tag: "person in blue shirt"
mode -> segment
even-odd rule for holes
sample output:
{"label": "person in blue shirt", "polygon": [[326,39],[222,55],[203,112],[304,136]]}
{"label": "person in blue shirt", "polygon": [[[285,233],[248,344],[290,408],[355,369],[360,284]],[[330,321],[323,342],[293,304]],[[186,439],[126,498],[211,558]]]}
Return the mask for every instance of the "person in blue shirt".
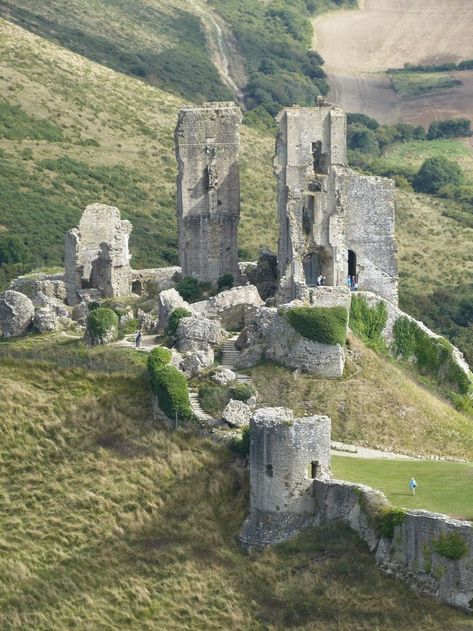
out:
{"label": "person in blue shirt", "polygon": [[413,496],[415,496],[417,484],[415,479],[413,478],[412,477],[409,483],[409,487]]}

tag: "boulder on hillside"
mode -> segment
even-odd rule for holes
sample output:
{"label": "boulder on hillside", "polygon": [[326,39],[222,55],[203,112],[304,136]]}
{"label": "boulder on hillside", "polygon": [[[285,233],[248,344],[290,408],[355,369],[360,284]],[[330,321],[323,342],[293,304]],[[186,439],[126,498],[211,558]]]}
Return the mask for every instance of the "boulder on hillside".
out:
{"label": "boulder on hillside", "polygon": [[42,333],[63,330],[69,328],[71,321],[71,317],[70,313],[62,301],[54,297],[48,295],[42,292],[38,292],[33,302],[37,308],[34,317],[33,325],[35,329]]}
{"label": "boulder on hillside", "polygon": [[218,321],[214,321],[203,317],[195,316],[191,316],[180,320],[176,333],[178,350],[182,352],[193,352],[201,350],[208,350],[214,348],[222,343],[225,338],[225,332]]}
{"label": "boulder on hillside", "polygon": [[8,290],[0,294],[0,329],[3,336],[8,337],[18,336],[26,332],[32,324],[34,315],[34,306],[32,302],[26,295],[14,290]]}
{"label": "boulder on hillside", "polygon": [[219,368],[211,375],[211,379],[216,383],[220,385],[227,385],[235,381],[237,377],[235,373],[231,369],[227,368]]}
{"label": "boulder on hillside", "polygon": [[232,427],[243,427],[248,426],[253,413],[251,408],[244,402],[231,399],[223,411],[223,419]]}
{"label": "boulder on hillside", "polygon": [[169,322],[169,317],[174,310],[178,308],[184,308],[193,313],[193,308],[179,294],[176,289],[172,288],[160,292],[158,296],[158,322],[160,331],[165,332]]}
{"label": "boulder on hillside", "polygon": [[214,353],[212,349],[198,351],[189,355],[183,359],[179,366],[180,370],[185,373],[188,378],[194,377],[214,364]]}
{"label": "boulder on hillside", "polygon": [[218,319],[226,330],[240,330],[251,322],[254,317],[256,308],[264,304],[258,292],[257,288],[253,285],[247,285],[220,292],[215,296],[205,301],[194,303],[192,307],[195,313],[210,319]]}
{"label": "boulder on hillside", "polygon": [[49,275],[41,273],[37,273],[18,277],[11,282],[10,289],[17,291],[34,300],[37,296],[40,293],[52,298],[65,302],[66,298],[66,290],[63,275]]}

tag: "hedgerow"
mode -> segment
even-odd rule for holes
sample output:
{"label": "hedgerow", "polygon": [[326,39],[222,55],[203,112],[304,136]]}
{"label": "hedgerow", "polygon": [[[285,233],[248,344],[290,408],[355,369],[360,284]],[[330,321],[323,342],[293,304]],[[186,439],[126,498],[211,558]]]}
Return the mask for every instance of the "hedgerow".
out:
{"label": "hedgerow", "polygon": [[354,333],[364,341],[369,347],[379,349],[385,345],[381,335],[386,325],[388,316],[387,309],[385,303],[380,301],[373,307],[368,306],[366,300],[360,296],[352,296],[350,315],[350,327]]}
{"label": "hedgerow", "polygon": [[444,338],[433,338],[420,328],[416,322],[406,317],[396,319],[393,329],[393,336],[392,351],[398,357],[402,357],[407,360],[414,358],[419,372],[433,377],[438,384],[463,394],[470,394],[472,383],[470,377],[458,366],[453,357],[453,346]]}
{"label": "hedgerow", "polygon": [[172,355],[170,350],[162,347],[158,347],[153,350],[148,359],[148,370],[151,388],[153,392],[157,397],[160,408],[169,418],[174,419],[186,420],[192,418],[192,412],[190,404],[187,380],[184,374],[173,366],[168,365]]}
{"label": "hedgerow", "polygon": [[305,306],[303,307],[298,307],[287,310],[285,314],[291,326],[306,339],[329,345],[339,344],[343,346],[346,341],[346,336],[348,317],[348,313],[346,308],[340,306],[332,307],[319,307]]}

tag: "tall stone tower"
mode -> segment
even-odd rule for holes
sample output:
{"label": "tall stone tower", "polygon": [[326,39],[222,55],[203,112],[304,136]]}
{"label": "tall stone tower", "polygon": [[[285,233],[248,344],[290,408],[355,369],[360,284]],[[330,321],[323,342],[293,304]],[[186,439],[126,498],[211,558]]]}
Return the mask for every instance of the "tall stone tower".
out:
{"label": "tall stone tower", "polygon": [[315,286],[319,277],[324,276],[326,285],[346,286],[347,276],[356,277],[360,289],[374,292],[397,305],[397,265],[394,233],[395,221],[394,182],[386,178],[361,176],[346,166],[346,115],[341,108],[321,101],[317,107],[293,107],[282,110],[277,118],[279,129],[274,167],[278,183],[279,251],[280,301],[306,297],[307,287]]}
{"label": "tall stone tower", "polygon": [[239,126],[242,120],[241,110],[232,102],[204,103],[201,107],[187,106],[181,109],[175,133],[176,155],[179,167],[177,185],[177,204],[179,247],[179,260],[184,276],[194,276],[204,282],[215,282],[224,272],[238,276],[238,226],[240,214],[239,151]]}
{"label": "tall stone tower", "polygon": [[294,418],[292,411],[284,408],[262,408],[255,413],[250,424],[250,512],[239,538],[246,547],[261,547],[282,541],[314,523],[316,511],[316,503],[314,495],[314,480],[330,478],[330,455],[331,419],[325,416],[316,416],[304,418]]}

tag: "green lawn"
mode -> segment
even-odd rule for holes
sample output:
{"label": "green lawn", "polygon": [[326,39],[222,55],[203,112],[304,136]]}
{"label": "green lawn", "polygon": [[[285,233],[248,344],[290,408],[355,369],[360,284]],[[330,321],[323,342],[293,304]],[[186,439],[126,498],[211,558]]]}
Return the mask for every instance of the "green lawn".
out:
{"label": "green lawn", "polygon": [[[366,484],[382,491],[393,504],[410,509],[424,509],[448,514],[457,517],[473,520],[473,466],[469,465],[449,462],[372,460],[338,456],[333,456],[332,461],[332,473],[335,478]],[[409,479],[414,476],[418,484],[416,496],[412,497],[408,488]]]}

